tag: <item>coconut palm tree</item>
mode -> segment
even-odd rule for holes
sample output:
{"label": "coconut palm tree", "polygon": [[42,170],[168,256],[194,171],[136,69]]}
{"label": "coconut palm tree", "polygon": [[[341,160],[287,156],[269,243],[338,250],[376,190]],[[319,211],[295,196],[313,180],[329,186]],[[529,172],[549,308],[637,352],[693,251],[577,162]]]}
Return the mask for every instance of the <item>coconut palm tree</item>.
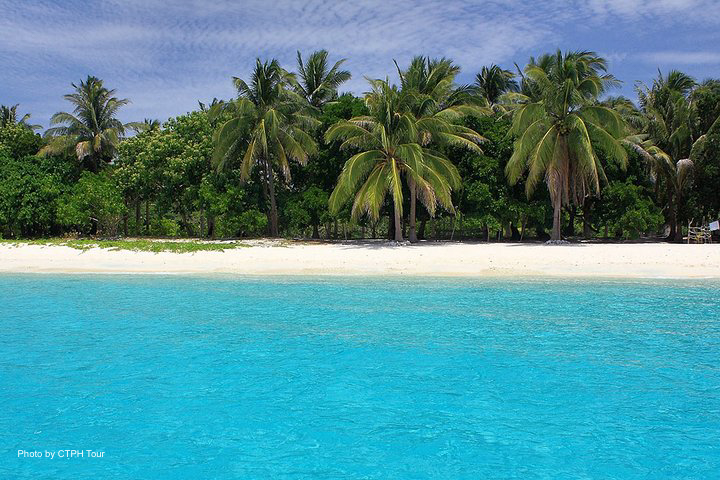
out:
{"label": "coconut palm tree", "polygon": [[17,109],[20,104],[17,104],[12,106],[0,105],[0,128],[1,128],[16,124],[24,127],[32,131],[40,129],[40,125],[29,124],[28,121],[32,115],[28,113],[24,115],[18,121]]}
{"label": "coconut palm tree", "polygon": [[514,151],[506,167],[506,174],[511,184],[515,184],[527,172],[526,191],[530,196],[542,179],[546,182],[554,209],[552,239],[561,239],[561,220],[562,208],[572,203],[579,206],[588,193],[599,193],[601,181],[607,179],[594,148],[603,148],[610,160],[616,161],[624,168],[627,162],[627,154],[619,140],[625,136],[624,123],[617,112],[597,104],[597,97],[618,81],[606,73],[606,61],[593,52],[579,51],[563,53],[559,51],[554,55],[546,55],[528,65],[524,73],[538,89],[538,101],[522,104],[514,112],[510,133],[517,136]]}
{"label": "coconut palm tree", "polygon": [[447,158],[419,143],[420,131],[427,131],[432,138],[444,136],[446,141],[457,144],[474,143],[464,132],[457,132],[440,118],[426,118],[420,121],[411,112],[416,98],[412,92],[404,91],[385,80],[369,80],[372,90],[366,94],[365,100],[370,114],[339,122],[329,128],[325,136],[327,142],[343,140],[341,148],[355,148],[362,151],[347,160],[329,201],[330,211],[335,214],[354,195],[352,215],[355,219],[365,212],[373,219],[378,219],[386,194],[390,191],[393,201],[395,240],[402,241],[403,177],[414,182],[418,196],[432,216],[438,205],[454,213],[451,196],[452,190],[460,187],[460,178],[456,168]]}
{"label": "coconut palm tree", "polygon": [[73,113],[59,112],[51,116],[51,124],[60,126],[48,129],[45,134],[49,141],[48,145],[41,149],[40,154],[55,154],[73,150],[80,161],[86,163],[91,171],[96,171],[105,163],[110,163],[116,154],[116,150],[127,129],[139,127],[139,122],[123,123],[116,118],[119,109],[129,103],[129,99],[119,99],[114,96],[115,90],[109,90],[103,86],[103,81],[93,76],[88,76],[85,81],[81,81],[79,85],[71,84],[76,91],[63,97],[74,105]]}
{"label": "coconut palm tree", "polygon": [[[670,229],[668,240],[681,241],[682,231],[678,224],[679,210],[683,203],[685,191],[690,182],[694,164],[692,160],[694,152],[704,140],[704,132],[695,132],[693,127],[697,113],[690,99],[691,92],[696,83],[693,78],[677,70],[671,70],[666,76],[659,72],[651,87],[639,83],[636,89],[638,94],[642,121],[638,129],[644,142],[639,145],[648,151],[649,155],[641,154],[650,167],[652,178],[665,183],[665,201]],[[652,146],[652,151],[645,147]]]}
{"label": "coconut palm tree", "polygon": [[[644,134],[640,134],[626,137],[623,142],[638,153],[649,168],[651,180],[656,183],[661,180],[665,182],[666,188],[666,199],[671,229],[668,239],[674,241],[682,241],[682,232],[678,227],[677,219],[679,206],[683,203],[686,191],[691,182],[694,168],[694,162],[690,157],[674,161],[672,157],[657,146]],[[704,140],[704,135],[694,145],[691,157],[695,157],[694,152],[698,149]]]}
{"label": "coconut palm tree", "polygon": [[478,95],[485,99],[489,106],[495,110],[501,110],[499,103],[502,96],[509,92],[520,92],[520,87],[518,83],[515,79],[515,75],[512,71],[503,69],[497,65],[494,64],[489,67],[482,67],[481,72],[476,75],[475,81],[472,87],[476,93]]}
{"label": "coconut palm tree", "polygon": [[306,62],[303,61],[301,53],[297,51],[297,67],[298,71],[294,85],[296,92],[306,99],[310,105],[316,108],[320,108],[325,104],[337,97],[337,91],[339,86],[350,79],[351,75],[349,71],[340,69],[346,59],[342,59],[336,62],[330,68],[327,58],[329,53],[325,50],[319,50],[312,53]]}
{"label": "coconut palm tree", "polygon": [[[408,94],[410,101],[409,110],[415,118],[418,132],[418,144],[424,147],[437,147],[450,144],[465,147],[481,153],[477,143],[486,140],[476,132],[457,123],[468,114],[482,115],[491,113],[491,110],[475,105],[472,89],[464,86],[457,87],[454,82],[456,75],[460,73],[460,68],[447,58],[433,59],[422,56],[417,56],[412,59],[408,68],[404,72],[396,65],[401,82],[402,93]],[[410,193],[410,205],[408,239],[412,242],[417,242],[416,225],[416,202],[417,197],[416,186],[412,176],[407,176]]]}
{"label": "coconut palm tree", "polygon": [[258,58],[249,84],[237,77],[232,78],[240,96],[235,101],[218,103],[211,111],[211,117],[218,117],[222,111],[230,117],[219,125],[214,135],[214,163],[218,169],[222,169],[228,160],[240,159],[241,179],[248,180],[254,169],[258,171],[264,194],[269,201],[268,220],[271,236],[275,237],[279,235],[276,196],[275,170],[279,170],[288,183],[291,179],[289,161],[295,161],[302,165],[306,164],[308,157],[316,152],[316,144],[307,131],[320,123],[308,114],[306,102],[290,89],[293,82],[290,74],[282,69],[276,59],[263,62]]}

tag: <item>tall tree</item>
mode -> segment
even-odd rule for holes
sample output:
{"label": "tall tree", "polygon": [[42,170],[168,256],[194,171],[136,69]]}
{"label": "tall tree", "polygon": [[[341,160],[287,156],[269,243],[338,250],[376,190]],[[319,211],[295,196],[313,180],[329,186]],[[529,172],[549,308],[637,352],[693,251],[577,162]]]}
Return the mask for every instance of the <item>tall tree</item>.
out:
{"label": "tall tree", "polygon": [[596,104],[598,97],[617,81],[607,73],[606,61],[593,52],[575,51],[563,53],[559,51],[553,55],[546,55],[526,66],[525,73],[538,89],[539,100],[521,105],[514,113],[511,134],[518,136],[513,154],[506,167],[506,173],[511,184],[516,183],[527,172],[526,191],[530,196],[542,179],[546,182],[554,209],[552,239],[561,239],[562,208],[571,204],[580,205],[587,193],[599,193],[601,181],[605,180],[603,167],[595,151],[596,147],[603,149],[609,159],[617,162],[624,168],[627,162],[627,154],[619,140],[624,137],[624,123],[617,112]]}
{"label": "tall tree", "polygon": [[[491,110],[473,105],[472,89],[462,86],[458,87],[454,84],[456,75],[460,73],[460,68],[447,58],[433,59],[422,56],[417,56],[412,59],[408,68],[403,71],[396,65],[401,81],[402,92],[410,98],[409,111],[415,117],[418,134],[417,143],[424,147],[437,149],[448,144],[460,145],[482,153],[476,144],[484,140],[479,134],[459,124],[464,116],[470,114],[488,114]],[[416,223],[416,205],[417,193],[416,185],[412,176],[407,177],[410,194],[410,204],[408,238],[411,242],[417,242]]]}
{"label": "tall tree", "polygon": [[45,134],[50,143],[41,150],[40,154],[56,154],[74,150],[75,154],[79,160],[87,165],[90,170],[97,171],[103,164],[108,163],[115,157],[117,148],[127,129],[139,127],[138,123],[123,123],[115,117],[120,108],[128,104],[130,100],[116,98],[114,89],[109,90],[103,86],[103,81],[93,76],[88,76],[85,81],[81,81],[79,85],[71,84],[76,91],[63,97],[74,105],[73,113],[59,112],[51,116],[51,124],[59,126],[48,129]]}
{"label": "tall tree", "polygon": [[637,90],[641,110],[644,116],[641,131],[646,144],[652,145],[654,149],[649,156],[643,156],[648,162],[655,178],[664,183],[664,198],[670,230],[668,240],[677,241],[682,240],[682,230],[679,226],[679,215],[685,196],[685,191],[691,180],[691,174],[694,168],[693,151],[698,149],[706,132],[697,128],[703,123],[698,121],[695,104],[691,100],[692,89],[697,84],[691,76],[673,69],[666,76],[659,72],[651,87],[639,84]]}
{"label": "tall tree", "polygon": [[389,190],[393,201],[395,240],[402,241],[403,177],[413,182],[421,200],[432,216],[438,204],[449,211],[454,211],[451,195],[453,190],[460,187],[460,179],[456,167],[444,156],[419,143],[420,132],[424,130],[434,137],[444,136],[448,143],[470,145],[477,141],[476,135],[454,129],[440,118],[426,118],[420,123],[411,110],[415,100],[413,94],[381,80],[370,80],[372,90],[366,94],[366,103],[370,114],[338,122],[326,131],[326,141],[344,140],[340,148],[354,148],[362,151],[349,158],[344,167],[329,201],[331,213],[337,213],[354,194],[352,214],[354,219],[366,212],[373,220],[378,218],[386,195]]}
{"label": "tall tree", "polygon": [[316,108],[320,108],[328,102],[337,98],[338,89],[340,85],[351,78],[351,73],[346,70],[341,70],[341,66],[347,60],[343,59],[336,62],[330,67],[328,61],[328,52],[324,50],[319,50],[312,53],[305,63],[301,54],[297,51],[297,76],[294,85],[296,92],[307,100],[309,104]]}
{"label": "tall tree", "polygon": [[237,77],[233,77],[239,96],[236,100],[215,105],[211,117],[215,117],[222,111],[230,117],[219,125],[214,135],[215,150],[214,162],[218,169],[222,169],[228,160],[239,159],[243,182],[248,179],[254,170],[258,171],[264,193],[269,202],[268,217],[271,236],[275,237],[279,234],[276,192],[275,169],[279,171],[288,183],[291,179],[289,161],[293,160],[303,165],[308,161],[308,157],[317,151],[316,143],[308,132],[319,123],[309,115],[307,104],[304,99],[291,90],[294,78],[274,60],[263,62],[258,58],[249,84]]}

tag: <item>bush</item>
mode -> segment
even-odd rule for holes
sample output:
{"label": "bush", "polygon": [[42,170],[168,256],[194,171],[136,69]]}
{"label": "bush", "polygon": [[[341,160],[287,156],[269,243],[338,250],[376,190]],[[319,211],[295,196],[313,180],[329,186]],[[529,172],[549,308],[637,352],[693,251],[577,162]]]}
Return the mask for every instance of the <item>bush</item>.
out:
{"label": "bush", "polygon": [[6,237],[30,237],[58,233],[57,205],[60,195],[68,188],[62,171],[63,163],[32,156],[19,159],[15,159],[0,153],[0,234]]}
{"label": "bush", "polygon": [[664,220],[660,210],[644,192],[643,188],[635,184],[632,177],[623,182],[614,182],[605,189],[602,193],[599,218],[615,236],[627,239],[639,238],[643,234],[653,233],[658,231],[662,225]]}
{"label": "bush", "polygon": [[0,127],[0,151],[4,151],[10,157],[18,160],[36,154],[42,145],[42,140],[40,136],[24,126],[17,124]]}
{"label": "bush", "polygon": [[70,192],[66,194],[59,200],[58,211],[58,217],[60,222],[67,227],[71,227],[82,233],[109,235],[117,235],[126,210],[120,190],[109,174],[103,172],[96,174],[85,171]]}

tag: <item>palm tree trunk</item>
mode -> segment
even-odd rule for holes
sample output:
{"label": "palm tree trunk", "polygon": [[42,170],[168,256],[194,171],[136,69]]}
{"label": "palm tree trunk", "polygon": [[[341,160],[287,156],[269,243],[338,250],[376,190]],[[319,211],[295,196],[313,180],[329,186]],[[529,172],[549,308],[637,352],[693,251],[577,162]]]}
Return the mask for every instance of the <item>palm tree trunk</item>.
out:
{"label": "palm tree trunk", "polygon": [[678,215],[679,205],[681,198],[679,194],[675,196],[675,201],[671,205],[671,210],[670,214],[671,220],[671,231],[669,237],[671,241],[678,243],[682,242],[682,227],[678,221]]}
{"label": "palm tree trunk", "polygon": [[416,185],[414,179],[408,175],[408,181],[410,189],[410,202],[409,227],[408,238],[411,243],[415,243],[418,242],[416,230],[416,202],[417,198],[416,193]]}
{"label": "palm tree trunk", "polygon": [[[556,198],[554,204],[553,226],[551,240],[561,240],[561,221],[562,217],[561,198]],[[560,197],[559,193],[555,196]]]}
{"label": "palm tree trunk", "polygon": [[403,240],[402,228],[401,217],[401,212],[400,210],[401,206],[394,203],[394,224],[395,238],[394,238],[396,242],[402,242]]}

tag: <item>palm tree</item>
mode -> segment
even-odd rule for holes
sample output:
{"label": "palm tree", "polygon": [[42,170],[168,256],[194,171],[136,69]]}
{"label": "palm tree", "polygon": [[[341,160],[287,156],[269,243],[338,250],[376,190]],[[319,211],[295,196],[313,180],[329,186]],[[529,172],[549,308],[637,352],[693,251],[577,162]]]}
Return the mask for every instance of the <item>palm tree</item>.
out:
{"label": "palm tree", "polygon": [[[666,182],[666,199],[671,229],[668,239],[674,241],[682,241],[682,232],[678,227],[677,217],[678,213],[678,206],[682,205],[686,190],[691,183],[694,164],[690,157],[674,161],[672,157],[657,146],[653,142],[647,135],[641,134],[627,137],[623,142],[639,154],[649,168],[651,180],[656,183],[661,179]],[[704,139],[704,135],[694,145],[691,157],[694,157],[695,150],[699,147]]]}
{"label": "palm tree", "polygon": [[596,104],[598,96],[617,81],[606,73],[606,61],[593,52],[579,51],[563,53],[559,51],[554,55],[546,55],[528,65],[525,70],[526,75],[537,88],[539,100],[521,105],[514,112],[510,133],[517,136],[514,151],[506,167],[506,173],[511,184],[515,184],[527,171],[526,191],[529,196],[542,179],[546,182],[554,209],[552,239],[560,241],[562,208],[571,203],[579,205],[588,193],[599,193],[601,180],[607,180],[595,150],[598,147],[605,151],[609,159],[617,162],[625,169],[628,155],[619,140],[624,137],[624,123],[617,112]]}
{"label": "palm tree", "polygon": [[307,131],[320,123],[307,114],[306,102],[289,88],[292,83],[292,76],[283,69],[275,59],[263,62],[258,58],[249,84],[237,77],[232,78],[240,96],[234,101],[218,103],[211,112],[214,118],[224,111],[230,118],[220,124],[214,135],[215,150],[213,160],[218,169],[222,169],[228,160],[240,159],[241,179],[247,180],[256,166],[259,171],[263,191],[270,204],[268,215],[271,236],[278,236],[278,215],[276,202],[275,169],[279,170],[287,182],[291,181],[289,159],[305,166],[309,155],[316,153],[316,144]]}
{"label": "palm tree", "polygon": [[305,64],[303,61],[301,53],[297,51],[297,80],[294,85],[296,92],[306,99],[310,105],[316,108],[320,108],[328,102],[336,98],[338,87],[352,77],[348,70],[339,70],[346,60],[342,59],[336,62],[330,69],[327,59],[329,53],[325,50],[319,50],[312,53]]}
{"label": "palm tree", "polygon": [[109,90],[103,86],[103,81],[93,76],[88,76],[85,81],[81,81],[79,85],[71,84],[76,91],[63,97],[74,105],[73,113],[59,112],[51,116],[51,124],[60,126],[48,129],[45,134],[51,141],[39,152],[44,155],[61,153],[74,150],[76,156],[82,162],[86,162],[92,171],[97,171],[103,163],[110,163],[116,154],[116,150],[127,129],[138,127],[138,123],[123,123],[116,118],[118,110],[129,103],[128,99],[114,98],[115,90]]}
{"label": "palm tree", "polygon": [[[435,59],[416,55],[412,60],[407,70],[403,71],[396,65],[401,82],[402,92],[408,94],[411,101],[410,111],[416,120],[418,132],[418,144],[425,147],[448,145],[458,145],[482,153],[477,143],[486,140],[473,130],[457,124],[466,114],[490,114],[491,110],[473,105],[472,89],[465,87],[456,87],[454,81],[461,69],[448,58]],[[411,242],[417,242],[416,225],[416,201],[417,197],[416,186],[412,176],[407,177],[410,194],[410,206],[408,238]]]}
{"label": "palm tree", "polygon": [[509,92],[520,92],[520,87],[512,71],[506,70],[494,64],[489,67],[482,67],[481,72],[476,75],[475,81],[472,87],[478,95],[485,99],[490,107],[494,109],[499,109],[499,104],[501,96]]}
{"label": "palm tree", "polygon": [[24,115],[18,121],[17,110],[19,104],[17,104],[13,106],[0,105],[0,128],[4,128],[13,125],[20,125],[32,131],[42,128],[40,125],[29,124],[28,121],[32,115],[28,113]]}
{"label": "palm tree", "polygon": [[365,100],[370,114],[339,122],[329,128],[325,136],[327,141],[344,140],[340,148],[356,148],[362,151],[347,160],[329,201],[330,212],[336,214],[354,194],[352,213],[354,220],[364,213],[377,220],[386,195],[390,190],[393,200],[395,240],[402,241],[403,177],[413,182],[422,202],[432,216],[438,205],[454,213],[451,196],[452,190],[460,187],[460,178],[456,168],[447,158],[419,143],[420,132],[424,130],[436,137],[445,136],[449,142],[465,144],[473,142],[465,134],[454,131],[440,118],[427,118],[420,122],[411,112],[416,97],[411,93],[390,85],[387,80],[369,80],[372,90],[366,94]]}
{"label": "palm tree", "polygon": [[652,178],[665,181],[665,199],[670,229],[668,240],[681,241],[682,231],[678,226],[678,212],[683,203],[684,192],[691,179],[691,175],[694,165],[692,160],[694,152],[704,139],[703,132],[694,132],[693,127],[697,113],[690,99],[691,90],[697,84],[693,78],[677,70],[672,70],[665,77],[660,71],[651,88],[639,83],[636,88],[638,95],[642,116],[642,122],[638,127],[645,144],[640,144],[649,154],[640,153],[650,167]]}

